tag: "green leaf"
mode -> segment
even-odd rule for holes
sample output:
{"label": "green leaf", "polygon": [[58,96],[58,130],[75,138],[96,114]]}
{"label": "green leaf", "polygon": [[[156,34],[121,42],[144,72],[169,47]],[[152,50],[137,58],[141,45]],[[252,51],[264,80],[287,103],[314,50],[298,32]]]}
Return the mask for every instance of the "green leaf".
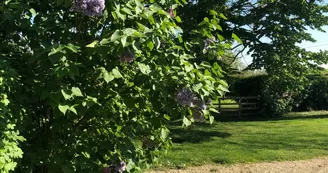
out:
{"label": "green leaf", "polygon": [[159,37],[155,37],[154,39],[153,37],[153,43],[154,41],[157,51],[160,47],[161,43]]}
{"label": "green leaf", "polygon": [[111,38],[111,42],[113,42],[119,39],[119,37],[120,39],[122,35],[120,30],[116,30],[112,35]]}
{"label": "green leaf", "polygon": [[6,165],[4,167],[5,170],[14,170],[17,164],[18,163],[12,162],[8,162],[10,163],[6,163]]}
{"label": "green leaf", "polygon": [[122,78],[123,77],[122,74],[117,70],[119,69],[113,69],[112,71],[112,75],[113,74],[115,78]]}
{"label": "green leaf", "polygon": [[242,44],[243,42],[241,40],[236,34],[232,33],[232,38],[238,42],[238,43]]}
{"label": "green leaf", "polygon": [[209,108],[209,111],[217,113],[221,113],[216,109],[212,108]]}
{"label": "green leaf", "polygon": [[51,49],[53,50],[49,52],[48,55],[49,56],[56,54],[65,48],[63,45],[59,45],[57,48]]}
{"label": "green leaf", "polygon": [[166,140],[168,136],[169,132],[169,130],[165,128],[162,128],[161,131],[161,138],[162,140]]}
{"label": "green leaf", "polygon": [[222,85],[220,85],[216,88],[219,90],[227,92],[231,92],[227,89],[229,88],[227,88]]}
{"label": "green leaf", "polygon": [[68,93],[67,89],[66,92],[63,88],[61,91],[61,92],[65,100],[68,100],[72,98],[73,97],[72,94],[68,94],[67,91]]}
{"label": "green leaf", "polygon": [[204,71],[204,75],[207,76],[211,76],[211,74],[207,69]]}
{"label": "green leaf", "polygon": [[104,73],[103,71],[103,77],[106,83],[108,83],[116,78],[112,75],[112,74],[107,72],[106,70]]}
{"label": "green leaf", "polygon": [[212,10],[210,10],[210,14],[214,16],[217,16],[218,14],[216,11]]}
{"label": "green leaf", "polygon": [[0,157],[0,170],[3,168],[6,162],[5,163],[5,158],[4,157]]}
{"label": "green leaf", "polygon": [[126,166],[126,171],[129,172],[133,169],[135,169],[136,166],[132,159],[129,159],[129,160]]}
{"label": "green leaf", "polygon": [[171,119],[170,116],[166,115],[164,115],[164,117],[166,120],[170,120]]}
{"label": "green leaf", "polygon": [[178,37],[179,43],[183,43],[183,39],[182,39],[181,35],[178,35]]}
{"label": "green leaf", "polygon": [[151,52],[153,50],[154,46],[153,42],[152,41],[148,41],[147,46],[150,50]]}
{"label": "green leaf", "polygon": [[81,91],[78,87],[72,87],[72,91],[71,89],[73,95],[76,96],[82,97],[83,95]]}
{"label": "green leaf", "polygon": [[97,40],[96,40],[91,43],[87,45],[86,46],[86,47],[93,48],[100,42]]}
{"label": "green leaf", "polygon": [[73,107],[69,107],[69,109],[67,110],[69,110],[75,114],[78,115],[77,110]]}
{"label": "green leaf", "polygon": [[185,116],[183,118],[183,124],[188,127],[189,126],[193,123]]}
{"label": "green leaf", "polygon": [[178,23],[182,23],[182,21],[180,17],[178,16],[176,16],[175,19]]}
{"label": "green leaf", "polygon": [[61,112],[65,115],[68,109],[69,111],[70,107],[71,106],[65,105],[60,105],[62,104],[58,105],[58,108],[60,111]]}
{"label": "green leaf", "polygon": [[209,116],[210,124],[213,124],[215,119],[214,116]]}
{"label": "green leaf", "polygon": [[124,35],[129,36],[133,35],[136,31],[137,32],[138,31],[132,28],[127,28],[123,30]]}
{"label": "green leaf", "polygon": [[75,53],[79,52],[80,47],[72,44],[67,44],[69,45],[64,46],[73,52]]}
{"label": "green leaf", "polygon": [[36,16],[36,12],[35,9],[32,8],[28,10],[31,12],[32,16]]}
{"label": "green leaf", "polygon": [[142,63],[138,63],[138,66],[142,73],[147,75],[147,73],[148,75],[151,71],[149,66]]}
{"label": "green leaf", "polygon": [[127,47],[127,36],[123,36],[122,38],[121,36],[121,42],[123,46],[123,47]]}
{"label": "green leaf", "polygon": [[222,13],[220,13],[220,17],[225,20],[228,20],[226,16]]}
{"label": "green leaf", "polygon": [[121,9],[121,10],[127,14],[132,15],[133,15],[132,11],[129,9],[125,7]]}

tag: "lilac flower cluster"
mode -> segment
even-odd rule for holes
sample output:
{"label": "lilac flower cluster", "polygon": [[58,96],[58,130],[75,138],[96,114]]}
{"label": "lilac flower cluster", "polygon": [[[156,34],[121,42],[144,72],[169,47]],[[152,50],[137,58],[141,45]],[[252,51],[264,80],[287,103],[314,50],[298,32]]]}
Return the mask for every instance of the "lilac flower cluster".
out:
{"label": "lilac flower cluster", "polygon": [[195,95],[191,90],[186,88],[182,88],[178,93],[176,96],[176,100],[178,103],[179,104],[183,106],[193,107],[194,105],[194,101],[196,96]]}
{"label": "lilac flower cluster", "polygon": [[86,15],[89,16],[101,16],[103,13],[104,8],[105,10],[105,0],[74,0],[73,9],[76,11],[81,12]]}
{"label": "lilac flower cluster", "polygon": [[125,171],[126,169],[126,163],[123,161],[119,161],[121,162],[117,165],[115,166],[111,165],[113,166],[109,166],[104,169],[104,173],[118,173],[116,172],[120,173]]}
{"label": "lilac flower cluster", "polygon": [[121,161],[119,165],[116,165],[115,170],[118,172],[122,172],[126,170],[126,163],[123,161]]}
{"label": "lilac flower cluster", "polygon": [[211,44],[215,42],[216,40],[216,38],[214,37],[210,38],[209,38],[205,40],[204,41],[204,46],[205,50],[207,50]]}
{"label": "lilac flower cluster", "polygon": [[205,122],[205,119],[203,115],[201,110],[200,109],[196,109],[193,113],[193,116],[194,120],[198,121],[199,122]]}
{"label": "lilac flower cluster", "polygon": [[120,57],[120,62],[130,63],[134,61],[135,60],[135,56],[134,53],[130,52],[124,52]]}
{"label": "lilac flower cluster", "polygon": [[175,16],[174,12],[172,8],[169,8],[168,14],[169,13],[171,17],[171,18],[175,18]]}
{"label": "lilac flower cluster", "polygon": [[206,103],[195,95],[191,90],[186,88],[182,88],[178,93],[175,98],[178,103],[179,104],[183,106],[194,107],[201,108],[199,109],[203,110],[207,109]]}
{"label": "lilac flower cluster", "polygon": [[111,168],[109,167],[107,167],[104,169],[104,173],[111,173]]}

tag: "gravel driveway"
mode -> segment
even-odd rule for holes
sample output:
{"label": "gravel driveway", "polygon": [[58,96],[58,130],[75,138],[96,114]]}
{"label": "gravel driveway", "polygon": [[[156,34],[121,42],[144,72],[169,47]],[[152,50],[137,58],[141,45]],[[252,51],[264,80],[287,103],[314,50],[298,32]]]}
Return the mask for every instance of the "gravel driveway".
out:
{"label": "gravel driveway", "polygon": [[151,171],[146,173],[328,173],[328,157],[321,157],[310,160],[292,161],[279,162],[261,163],[241,164],[237,164],[229,166],[221,165],[207,165],[196,167],[191,167],[184,169],[177,170]]}

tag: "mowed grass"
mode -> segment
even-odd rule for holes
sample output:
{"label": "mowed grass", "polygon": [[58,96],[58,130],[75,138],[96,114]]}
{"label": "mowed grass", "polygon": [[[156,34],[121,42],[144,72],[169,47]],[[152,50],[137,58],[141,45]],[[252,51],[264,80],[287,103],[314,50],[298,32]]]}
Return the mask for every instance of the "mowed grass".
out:
{"label": "mowed grass", "polygon": [[181,168],[187,166],[191,166],[216,163],[223,164],[228,164],[254,162],[281,161],[288,160],[297,160],[308,159],[319,156],[328,155],[328,111],[319,111],[317,112],[295,113],[288,114],[283,117],[278,119],[260,120],[244,120],[220,122],[216,122],[212,125],[200,124],[195,124],[187,128],[183,128],[177,125],[171,127],[171,134],[173,142],[173,146],[166,155],[160,158],[158,163],[154,168]]}

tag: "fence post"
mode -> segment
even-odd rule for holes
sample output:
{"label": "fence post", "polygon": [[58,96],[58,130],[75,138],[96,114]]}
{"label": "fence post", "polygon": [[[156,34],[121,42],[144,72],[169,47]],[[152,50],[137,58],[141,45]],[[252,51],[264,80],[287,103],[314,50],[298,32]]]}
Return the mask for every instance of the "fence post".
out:
{"label": "fence post", "polygon": [[239,118],[241,118],[241,114],[242,104],[241,103],[242,97],[238,99],[239,107]]}

